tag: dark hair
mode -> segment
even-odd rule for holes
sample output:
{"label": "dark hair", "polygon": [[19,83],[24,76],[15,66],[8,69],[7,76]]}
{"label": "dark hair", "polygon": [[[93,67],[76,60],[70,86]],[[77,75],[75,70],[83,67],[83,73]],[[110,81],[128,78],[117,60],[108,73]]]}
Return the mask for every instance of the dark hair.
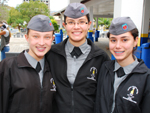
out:
{"label": "dark hair", "polygon": [[[135,41],[137,36],[138,38],[139,32],[137,28],[132,29],[134,30],[129,31],[133,37]],[[133,53],[136,51],[137,47],[137,45],[134,49],[133,47]],[[108,32],[107,35],[108,39],[110,36],[110,32]]]}
{"label": "dark hair", "polygon": [[[134,38],[134,41],[139,34],[138,29],[136,28],[128,32],[131,32],[131,34]],[[110,36],[110,32],[108,32],[107,35],[108,39]]]}
{"label": "dark hair", "polygon": [[6,28],[6,25],[2,25],[3,28]]}
{"label": "dark hair", "polygon": [[[137,36],[138,38],[139,33],[138,29],[136,28],[130,31],[132,36],[134,37],[134,39],[135,41]],[[135,51],[136,51],[137,47],[137,44],[135,48],[133,48],[133,55]]]}
{"label": "dark hair", "polygon": [[27,35],[29,35],[29,30],[31,29],[27,28]]}
{"label": "dark hair", "polygon": [[[86,16],[88,20],[89,23],[90,21],[89,12]],[[64,23],[66,23],[66,18],[68,17],[64,15]]]}

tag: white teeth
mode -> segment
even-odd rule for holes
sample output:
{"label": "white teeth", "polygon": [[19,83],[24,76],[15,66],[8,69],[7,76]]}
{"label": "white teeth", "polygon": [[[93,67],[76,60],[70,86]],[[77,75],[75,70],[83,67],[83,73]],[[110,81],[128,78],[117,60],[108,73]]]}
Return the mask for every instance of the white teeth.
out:
{"label": "white teeth", "polygon": [[82,32],[74,32],[74,34],[80,34]]}
{"label": "white teeth", "polygon": [[123,53],[123,51],[119,52],[114,52],[117,53]]}
{"label": "white teeth", "polygon": [[37,48],[41,50],[45,48]]}

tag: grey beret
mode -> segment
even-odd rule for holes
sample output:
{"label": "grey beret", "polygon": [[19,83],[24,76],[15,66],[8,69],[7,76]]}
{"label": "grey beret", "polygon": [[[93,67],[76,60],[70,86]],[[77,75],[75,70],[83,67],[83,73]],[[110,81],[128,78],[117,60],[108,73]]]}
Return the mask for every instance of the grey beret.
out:
{"label": "grey beret", "polygon": [[83,16],[88,14],[89,12],[84,4],[78,3],[72,3],[70,4],[69,4],[64,13],[65,16],[72,18],[79,18]]}
{"label": "grey beret", "polygon": [[119,35],[130,31],[134,29],[135,28],[136,28],[135,24],[133,22],[130,17],[117,17],[119,18],[115,18],[113,19],[109,28],[109,32],[114,35]]}
{"label": "grey beret", "polygon": [[33,17],[32,17],[27,26],[27,28],[31,29],[36,31],[43,32],[53,31],[54,29],[53,25],[49,17],[44,15],[37,15]]}

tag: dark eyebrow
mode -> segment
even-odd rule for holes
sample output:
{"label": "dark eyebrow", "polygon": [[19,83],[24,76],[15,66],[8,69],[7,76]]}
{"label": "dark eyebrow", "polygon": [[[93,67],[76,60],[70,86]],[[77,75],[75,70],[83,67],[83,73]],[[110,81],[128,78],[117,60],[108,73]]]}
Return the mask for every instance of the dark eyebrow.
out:
{"label": "dark eyebrow", "polygon": [[127,38],[129,36],[123,36],[120,38]]}
{"label": "dark eyebrow", "polygon": [[[82,18],[77,21],[85,20],[87,19]],[[70,21],[74,21],[76,20],[70,19],[67,20]]]}
{"label": "dark eyebrow", "polygon": [[112,38],[116,38],[114,37],[109,37]]}
{"label": "dark eyebrow", "polygon": [[[129,36],[123,36],[120,38],[127,38]],[[113,38],[113,39],[117,37],[111,37],[109,38]]]}

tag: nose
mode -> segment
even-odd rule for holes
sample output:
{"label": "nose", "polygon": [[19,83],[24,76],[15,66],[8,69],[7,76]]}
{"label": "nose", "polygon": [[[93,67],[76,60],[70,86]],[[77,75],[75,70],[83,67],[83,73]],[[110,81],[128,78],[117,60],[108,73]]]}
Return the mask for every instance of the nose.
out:
{"label": "nose", "polygon": [[44,37],[41,37],[39,41],[40,46],[41,45],[44,45]]}
{"label": "nose", "polygon": [[120,48],[121,46],[121,45],[120,41],[117,41],[116,46],[116,48]]}
{"label": "nose", "polygon": [[74,28],[79,28],[79,23],[77,22],[75,23],[74,24]]}

